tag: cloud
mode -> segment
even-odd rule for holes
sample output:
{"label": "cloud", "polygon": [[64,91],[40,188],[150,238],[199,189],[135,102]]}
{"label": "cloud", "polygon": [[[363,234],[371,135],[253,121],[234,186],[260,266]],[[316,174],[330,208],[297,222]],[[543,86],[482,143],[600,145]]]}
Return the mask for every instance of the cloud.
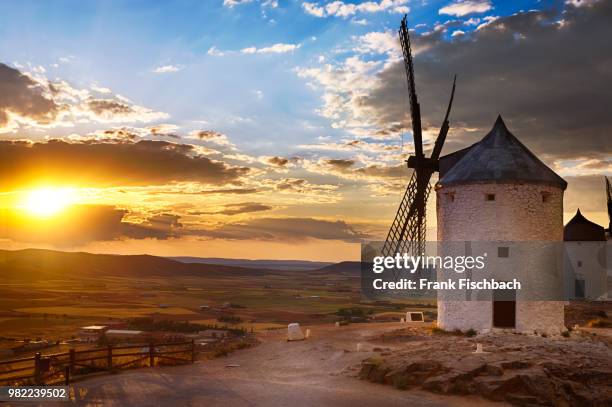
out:
{"label": "cloud", "polygon": [[225,52],[220,50],[214,46],[212,46],[208,49],[207,53],[208,55],[215,56],[224,56],[225,54]]}
{"label": "cloud", "polygon": [[232,8],[238,5],[241,5],[250,3],[254,0],[224,0],[223,3],[223,4],[225,7]]}
{"label": "cloud", "polygon": [[380,2],[368,1],[356,4],[346,2],[337,0],[325,4],[310,2],[306,2],[302,3],[302,7],[307,14],[320,18],[332,16],[346,18],[354,15],[358,13],[374,13],[386,11],[397,13],[408,13],[409,9],[406,5],[409,0],[381,0]]}
{"label": "cloud", "polygon": [[325,175],[332,175],[340,178],[354,181],[359,180],[371,183],[374,182],[391,182],[406,178],[409,173],[404,162],[393,165],[388,165],[376,163],[364,165],[353,159],[333,158],[321,158],[315,161],[304,160],[304,168],[312,172]]}
{"label": "cloud", "polygon": [[166,73],[172,73],[177,72],[183,69],[183,66],[179,65],[165,65],[154,68],[151,72],[161,74]]}
{"label": "cloud", "polygon": [[[447,105],[453,74],[458,73],[456,96],[450,118],[451,128],[443,153],[450,152],[479,140],[491,127],[497,114],[501,113],[512,132],[532,150],[550,164],[559,159],[581,158],[604,159],[612,155],[612,143],[608,142],[612,129],[612,119],[608,108],[612,103],[612,94],[609,84],[612,79],[612,60],[607,52],[608,38],[612,37],[612,3],[599,2],[586,7],[576,8],[570,5],[563,14],[563,24],[558,23],[559,14],[547,11],[532,11],[499,18],[476,31],[469,33],[470,41],[447,41],[440,33],[413,34],[413,45],[423,50],[415,55],[416,84],[423,118],[426,148],[431,148],[431,142],[436,136]],[[298,75],[311,79],[324,90],[320,113],[332,121],[332,126],[347,130],[359,137],[393,134],[393,129],[410,128],[406,105],[406,78],[402,60],[375,65],[352,56],[341,65],[299,70]],[[568,49],[573,49],[570,59]]]}
{"label": "cloud", "polygon": [[395,32],[389,31],[385,31],[383,32],[371,32],[357,38],[358,45],[355,49],[356,52],[363,53],[386,54],[399,58],[401,55],[401,48]]}
{"label": "cloud", "polygon": [[195,215],[218,214],[231,216],[234,215],[257,212],[266,211],[273,209],[273,207],[269,205],[253,202],[246,202],[244,203],[238,203],[228,204],[224,205],[223,210],[204,212],[206,211],[190,211],[189,215]]}
{"label": "cloud", "polygon": [[400,152],[400,146],[396,144],[377,143],[369,142],[362,140],[349,140],[351,141],[335,142],[330,142],[314,144],[306,144],[300,145],[297,147],[312,150],[330,151],[347,152],[355,152],[359,151],[369,153],[376,154],[380,157],[381,153],[391,154]]}
{"label": "cloud", "polygon": [[243,48],[240,52],[244,54],[256,54],[285,53],[292,52],[300,48],[301,44],[277,43],[267,47],[260,48],[254,47]]}
{"label": "cloud", "polygon": [[439,10],[439,14],[451,15],[455,16],[460,17],[470,14],[477,13],[483,13],[488,11],[494,8],[489,0],[467,0],[463,1],[459,0],[452,3],[444,7]]}
{"label": "cloud", "polygon": [[32,74],[23,73],[19,70],[0,63],[0,132],[16,132],[21,126],[26,128],[33,127],[42,128],[56,126],[72,126],[78,123],[97,122],[107,123],[126,122],[149,122],[170,117],[165,113],[155,111],[133,103],[128,100],[117,95],[112,95],[109,89],[95,85],[92,89],[78,89],[63,81],[51,82],[40,73]]}
{"label": "cloud", "polygon": [[333,221],[309,218],[259,218],[240,223],[234,223],[225,225],[215,230],[201,233],[211,237],[235,240],[251,239],[256,240],[271,240],[302,241],[308,239],[339,240],[350,242],[357,242],[368,237],[367,234],[341,220]]}
{"label": "cloud", "polygon": [[51,93],[49,88],[38,82],[31,77],[22,73],[18,70],[0,63],[0,132],[4,129],[13,130],[17,125],[16,121],[21,120],[35,123],[43,125],[47,125],[52,123],[66,107],[55,101]]}
{"label": "cloud", "polygon": [[179,236],[182,231],[182,226],[177,215],[165,213],[152,215],[138,223],[125,221],[127,210],[107,205],[74,205],[50,219],[32,217],[16,209],[0,209],[0,238],[29,243],[48,243],[60,246],[67,246],[80,245],[96,241],[106,241],[124,239],[145,239],[150,238],[163,240]]}
{"label": "cloud", "polygon": [[175,139],[180,139],[180,136],[176,132],[179,128],[178,126],[173,124],[162,123],[157,125],[147,127],[143,130],[149,131],[148,132],[151,136],[162,137],[167,137]]}
{"label": "cloud", "polygon": [[227,135],[211,130],[195,130],[189,133],[189,138],[193,139],[212,143],[217,145],[231,147],[235,147],[228,139]]}
{"label": "cloud", "polygon": [[85,186],[160,185],[169,183],[190,181],[204,184],[221,185],[236,182],[250,172],[248,168],[229,165],[221,161],[217,161],[200,154],[195,146],[155,140],[109,142],[96,140],[73,142],[51,140],[46,142],[0,141],[0,171],[11,176],[0,179],[0,189],[5,190],[43,184]]}
{"label": "cloud", "polygon": [[289,159],[276,156],[271,156],[273,157],[264,157],[264,162],[273,166],[284,168],[285,167],[290,163]]}

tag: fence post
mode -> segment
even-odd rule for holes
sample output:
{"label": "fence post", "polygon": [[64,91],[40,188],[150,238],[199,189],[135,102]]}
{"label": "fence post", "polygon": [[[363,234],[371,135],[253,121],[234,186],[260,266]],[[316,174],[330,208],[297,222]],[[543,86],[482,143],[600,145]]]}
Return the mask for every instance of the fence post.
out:
{"label": "fence post", "polygon": [[193,338],[191,341],[191,363],[194,363],[196,358],[195,347],[195,342]]}
{"label": "fence post", "polygon": [[154,361],[155,356],[153,343],[150,343],[149,346],[149,363],[150,367],[154,367],[154,365],[155,359]]}
{"label": "fence post", "polygon": [[41,385],[42,383],[41,362],[40,364],[41,356],[40,351],[35,354],[34,360],[35,364],[34,365],[34,372],[35,384],[37,385]]}
{"label": "fence post", "polygon": [[67,387],[70,383],[70,368],[69,366],[65,366],[65,373],[64,371],[65,379],[65,385],[67,385]]}
{"label": "fence post", "polygon": [[75,370],[76,358],[75,349],[73,348],[72,347],[69,351],[69,365],[70,373],[73,374],[74,374]]}
{"label": "fence post", "polygon": [[107,366],[108,370],[111,370],[112,368],[112,356],[113,358],[112,351],[112,345],[109,344],[107,348],[108,349],[107,360]]}

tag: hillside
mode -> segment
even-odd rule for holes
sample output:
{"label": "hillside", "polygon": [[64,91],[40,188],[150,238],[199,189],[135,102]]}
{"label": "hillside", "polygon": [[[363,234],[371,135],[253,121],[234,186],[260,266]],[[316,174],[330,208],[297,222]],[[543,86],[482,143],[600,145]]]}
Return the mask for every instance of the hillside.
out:
{"label": "hillside", "polygon": [[264,259],[260,260],[240,259],[216,258],[204,258],[196,257],[181,256],[177,257],[169,257],[170,259],[186,263],[197,263],[221,265],[249,268],[265,269],[270,270],[297,271],[315,270],[334,264],[330,262],[307,261],[301,260],[272,260]]}
{"label": "hillside", "polygon": [[346,274],[349,275],[354,275],[358,276],[361,272],[361,263],[356,261],[345,261],[329,265],[316,270],[316,272],[321,273]]}
{"label": "hillside", "polygon": [[185,263],[162,257],[147,255],[121,255],[95,254],[79,252],[67,252],[37,249],[26,249],[14,251],[0,250],[0,278],[14,280],[87,276],[126,276],[135,277],[158,276],[206,276],[213,277],[226,275],[239,276],[253,276],[268,274],[268,270],[221,265],[216,265],[197,263]]}

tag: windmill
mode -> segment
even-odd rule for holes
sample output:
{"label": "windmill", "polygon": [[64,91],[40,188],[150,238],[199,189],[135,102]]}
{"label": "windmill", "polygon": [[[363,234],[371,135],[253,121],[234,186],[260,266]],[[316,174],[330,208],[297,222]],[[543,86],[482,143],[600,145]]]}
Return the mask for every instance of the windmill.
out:
{"label": "windmill", "polygon": [[606,182],[607,200],[607,206],[609,219],[608,234],[608,235],[612,237],[612,186],[610,182],[606,176],[605,178]]}
{"label": "windmill", "polygon": [[414,170],[409,181],[398,210],[386,238],[382,251],[383,256],[394,256],[398,253],[406,253],[413,256],[419,256],[424,253],[426,237],[426,204],[431,189],[430,179],[434,172],[438,171],[440,154],[449,129],[448,119],[452,104],[455,90],[456,76],[453,81],[452,91],[444,119],[430,157],[425,157],[423,151],[420,106],[417,97],[411,48],[406,16],[403,17],[399,31],[399,35],[407,78],[411,118],[415,152],[407,161],[408,167]]}

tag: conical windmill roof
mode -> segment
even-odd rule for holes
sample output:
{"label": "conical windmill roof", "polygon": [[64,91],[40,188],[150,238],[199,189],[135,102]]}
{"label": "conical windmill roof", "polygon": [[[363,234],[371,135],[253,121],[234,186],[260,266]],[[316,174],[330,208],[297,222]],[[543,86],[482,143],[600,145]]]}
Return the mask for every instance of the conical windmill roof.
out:
{"label": "conical windmill roof", "polygon": [[[499,115],[492,129],[480,142],[470,147],[456,163],[442,173],[438,185],[444,186],[473,183],[504,183],[513,182],[541,184],[555,186],[565,190],[568,183],[541,161],[510,132]],[[442,157],[440,167],[444,167],[444,157]]]}

